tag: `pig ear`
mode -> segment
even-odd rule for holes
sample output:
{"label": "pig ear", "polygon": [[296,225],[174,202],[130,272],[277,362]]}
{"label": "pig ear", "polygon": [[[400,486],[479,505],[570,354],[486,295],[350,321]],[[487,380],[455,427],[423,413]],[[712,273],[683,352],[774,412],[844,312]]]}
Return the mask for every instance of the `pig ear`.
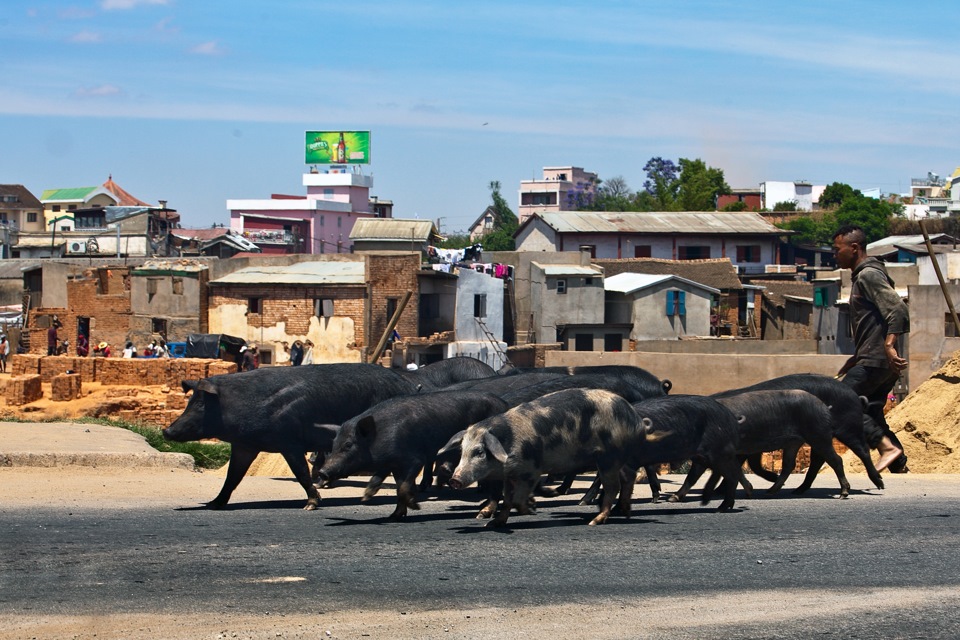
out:
{"label": "pig ear", "polygon": [[373,416],[366,416],[358,421],[356,427],[358,432],[361,436],[369,438],[375,436],[376,432],[376,424]]}
{"label": "pig ear", "polygon": [[191,391],[195,391],[199,382],[198,380],[182,380],[181,383],[182,389],[184,393]]}
{"label": "pig ear", "polygon": [[204,392],[213,395],[218,395],[218,391],[214,384],[207,380],[208,379],[204,379],[199,381],[197,385],[196,390]]}
{"label": "pig ear", "polygon": [[462,430],[451,437],[451,439],[439,450],[437,455],[442,455],[452,451],[455,449],[460,449],[466,430]]}
{"label": "pig ear", "polygon": [[491,433],[488,431],[484,434],[483,439],[484,445],[487,450],[495,459],[501,463],[505,463],[508,457],[499,440]]}

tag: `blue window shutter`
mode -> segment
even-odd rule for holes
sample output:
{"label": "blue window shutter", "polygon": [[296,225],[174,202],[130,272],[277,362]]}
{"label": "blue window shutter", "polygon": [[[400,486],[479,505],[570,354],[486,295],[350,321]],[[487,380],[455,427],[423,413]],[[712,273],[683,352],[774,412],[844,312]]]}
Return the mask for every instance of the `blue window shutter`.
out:
{"label": "blue window shutter", "polygon": [[668,290],[666,300],[666,316],[673,316],[675,311],[675,292]]}
{"label": "blue window shutter", "polygon": [[814,307],[823,307],[827,306],[824,299],[825,288],[816,288],[814,292]]}
{"label": "blue window shutter", "polygon": [[685,292],[683,291],[676,292],[678,303],[678,311],[679,315],[684,316],[686,315],[685,306]]}

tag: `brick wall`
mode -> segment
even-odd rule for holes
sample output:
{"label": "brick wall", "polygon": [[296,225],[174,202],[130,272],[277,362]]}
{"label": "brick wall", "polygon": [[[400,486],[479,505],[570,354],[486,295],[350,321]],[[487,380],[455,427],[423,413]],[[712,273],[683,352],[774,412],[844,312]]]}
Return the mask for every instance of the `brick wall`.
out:
{"label": "brick wall", "polygon": [[36,375],[44,382],[50,382],[56,377],[71,371],[79,375],[82,382],[98,382],[105,385],[141,386],[146,385],[167,385],[174,388],[179,388],[182,380],[196,380],[216,375],[237,372],[237,364],[228,361],[196,358],[136,358],[132,359],[91,357],[85,358],[62,356],[38,356],[31,354],[11,355],[9,362],[11,375],[15,377]]}
{"label": "brick wall", "polygon": [[366,277],[371,287],[369,341],[367,345],[370,349],[374,348],[381,337],[389,321],[387,314],[388,299],[396,299],[398,304],[407,292],[411,291],[412,295],[401,316],[396,330],[403,337],[413,337],[418,335],[419,317],[419,285],[417,276],[420,270],[421,262],[419,254],[367,254]]}

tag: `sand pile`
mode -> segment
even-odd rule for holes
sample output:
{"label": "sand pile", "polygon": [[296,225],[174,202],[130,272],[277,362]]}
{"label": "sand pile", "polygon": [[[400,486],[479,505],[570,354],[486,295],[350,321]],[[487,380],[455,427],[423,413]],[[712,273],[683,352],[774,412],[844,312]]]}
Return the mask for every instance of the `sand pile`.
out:
{"label": "sand pile", "polygon": [[[281,454],[261,452],[252,464],[246,475],[255,476],[279,478],[293,478],[294,476],[287,463]],[[229,464],[225,464],[214,473],[221,476],[225,476]]]}
{"label": "sand pile", "polygon": [[[940,370],[914,390],[886,416],[887,422],[903,444],[909,460],[908,466],[911,473],[960,473],[960,352],[957,352]],[[863,468],[858,459],[849,452],[843,456],[846,469],[851,472],[862,472]]]}

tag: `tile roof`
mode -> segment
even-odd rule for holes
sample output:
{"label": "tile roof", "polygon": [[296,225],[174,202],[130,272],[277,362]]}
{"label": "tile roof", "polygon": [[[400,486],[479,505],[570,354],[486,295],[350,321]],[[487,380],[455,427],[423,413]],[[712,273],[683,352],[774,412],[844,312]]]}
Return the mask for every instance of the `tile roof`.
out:
{"label": "tile roof", "polygon": [[627,259],[594,259],[593,263],[603,267],[607,278],[620,273],[639,273],[676,275],[688,280],[720,290],[741,290],[743,286],[737,274],[736,268],[728,258],[693,260],[668,260],[652,258],[631,258]]}
{"label": "tile roof", "polygon": [[813,283],[805,282],[778,280],[752,280],[752,284],[764,287],[763,296],[768,299],[776,306],[783,306],[786,296],[800,297],[805,298],[812,298],[814,294],[814,287]]}
{"label": "tile roof", "polygon": [[116,196],[117,200],[117,205],[122,206],[138,206],[151,207],[153,206],[135,197],[121,187],[112,179],[112,175],[109,175],[107,181],[102,186]]}
{"label": "tile roof", "polygon": [[42,209],[43,205],[38,198],[22,185],[18,184],[8,184],[6,185],[0,185],[0,196],[16,196],[16,202],[5,202],[0,197],[0,209]]}

